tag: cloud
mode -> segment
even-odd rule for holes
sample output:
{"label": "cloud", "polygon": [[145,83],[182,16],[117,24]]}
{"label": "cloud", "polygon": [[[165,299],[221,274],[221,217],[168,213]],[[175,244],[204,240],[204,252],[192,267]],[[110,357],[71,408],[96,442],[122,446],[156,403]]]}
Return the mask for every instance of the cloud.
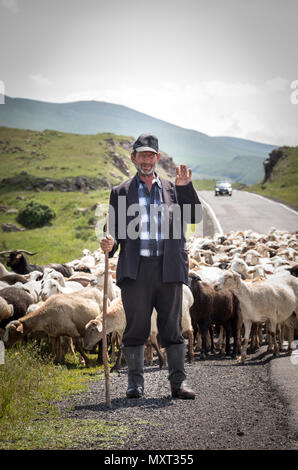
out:
{"label": "cloud", "polygon": [[276,77],[274,78],[265,82],[265,88],[266,86],[268,90],[274,92],[282,92],[289,89],[290,83],[290,81],[284,78],[280,77]]}
{"label": "cloud", "polygon": [[47,78],[42,75],[43,74],[37,73],[39,74],[34,74],[29,76],[30,79],[34,81],[36,85],[42,87],[46,87],[52,85],[52,82]]}
{"label": "cloud", "polygon": [[19,6],[17,2],[17,0],[1,0],[0,5],[1,6],[9,10],[13,13],[15,14],[15,13],[19,12]]}

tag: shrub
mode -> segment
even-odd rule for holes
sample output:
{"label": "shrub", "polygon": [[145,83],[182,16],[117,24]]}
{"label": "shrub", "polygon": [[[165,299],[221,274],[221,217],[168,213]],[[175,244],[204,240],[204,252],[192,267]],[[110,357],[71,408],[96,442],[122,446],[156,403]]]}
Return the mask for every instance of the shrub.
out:
{"label": "shrub", "polygon": [[25,208],[21,209],[17,217],[17,221],[27,228],[34,228],[41,227],[49,223],[56,215],[55,213],[49,206],[38,203],[34,201],[32,201],[26,205]]}

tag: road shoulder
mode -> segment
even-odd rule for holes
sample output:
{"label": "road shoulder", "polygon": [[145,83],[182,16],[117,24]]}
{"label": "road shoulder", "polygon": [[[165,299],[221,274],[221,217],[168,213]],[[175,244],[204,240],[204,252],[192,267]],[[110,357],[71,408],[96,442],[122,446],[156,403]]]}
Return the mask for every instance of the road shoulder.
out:
{"label": "road shoulder", "polygon": [[[292,364],[290,355],[276,358],[270,362],[270,378],[272,386],[281,398],[286,404],[289,410],[289,426],[293,434],[293,438],[298,439],[298,364]],[[296,447],[298,450],[298,440]]]}

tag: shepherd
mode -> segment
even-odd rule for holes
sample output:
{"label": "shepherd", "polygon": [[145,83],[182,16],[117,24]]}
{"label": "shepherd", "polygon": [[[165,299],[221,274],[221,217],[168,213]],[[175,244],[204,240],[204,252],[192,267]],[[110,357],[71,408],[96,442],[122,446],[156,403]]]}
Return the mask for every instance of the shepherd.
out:
{"label": "shepherd", "polygon": [[[175,183],[158,176],[156,169],[160,156],[157,136],[142,133],[133,144],[131,159],[137,170],[136,175],[110,190],[110,210],[113,214],[112,225],[110,222],[110,233],[101,239],[101,248],[112,257],[120,245],[120,250],[115,283],[121,288],[121,295],[126,317],[126,328],[124,332],[122,349],[128,368],[128,387],[126,393],[127,398],[141,398],[144,393],[144,345],[150,334],[151,317],[154,306],[157,312],[157,325],[162,347],[166,348],[168,364],[168,377],[170,384],[172,398],[183,399],[195,399],[195,392],[186,384],[185,361],[185,346],[181,328],[182,310],[182,285],[188,281],[188,258],[185,248],[185,228],[187,223],[194,224],[201,221],[201,208],[199,199],[191,181],[192,171],[184,165],[177,166]],[[119,198],[125,197],[128,208],[126,213],[119,213]],[[119,236],[118,226],[119,216],[127,228],[127,234]],[[131,207],[139,207],[138,224],[133,220]],[[175,206],[181,208],[181,218],[175,216]],[[139,236],[132,236],[129,229],[133,225]],[[183,229],[178,231],[177,223],[183,225]],[[163,208],[157,211],[151,208]]]}

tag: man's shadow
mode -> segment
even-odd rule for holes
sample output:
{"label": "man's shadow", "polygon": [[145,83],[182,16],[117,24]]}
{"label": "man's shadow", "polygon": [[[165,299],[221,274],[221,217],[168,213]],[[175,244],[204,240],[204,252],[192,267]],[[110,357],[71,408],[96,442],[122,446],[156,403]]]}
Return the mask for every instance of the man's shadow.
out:
{"label": "man's shadow", "polygon": [[104,412],[108,411],[112,412],[120,409],[133,408],[142,408],[142,410],[151,409],[155,409],[166,408],[173,405],[172,399],[170,395],[164,397],[148,398],[147,399],[145,394],[142,398],[133,398],[129,399],[125,397],[113,398],[111,401],[111,408],[108,408],[105,402],[100,402],[96,404],[86,405],[78,405],[73,408],[75,411],[82,410],[87,410],[95,412],[104,411]]}

